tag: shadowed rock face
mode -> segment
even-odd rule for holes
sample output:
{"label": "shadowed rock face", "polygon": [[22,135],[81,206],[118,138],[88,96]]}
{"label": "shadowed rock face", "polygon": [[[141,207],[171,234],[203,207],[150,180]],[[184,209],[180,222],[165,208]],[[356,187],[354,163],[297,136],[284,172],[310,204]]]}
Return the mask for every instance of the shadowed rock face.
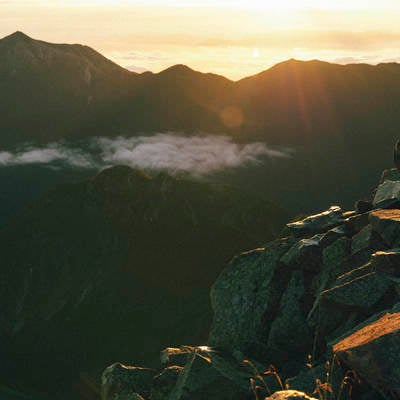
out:
{"label": "shadowed rock face", "polygon": [[[205,342],[211,318],[208,294],[209,287],[231,255],[247,247],[260,244],[257,238],[272,239],[282,220],[281,210],[265,201],[229,187],[175,179],[165,174],[154,177],[128,167],[119,166],[103,171],[92,179],[81,183],[62,186],[47,194],[30,207],[1,232],[2,267],[0,280],[2,357],[14,361],[4,373],[25,381],[48,393],[63,391],[77,378],[79,372],[98,373],[104,365],[118,359],[125,364],[135,361],[152,364],[157,357],[160,348],[175,342]],[[30,372],[34,367],[38,375]],[[53,365],[57,359],[57,370]]]}

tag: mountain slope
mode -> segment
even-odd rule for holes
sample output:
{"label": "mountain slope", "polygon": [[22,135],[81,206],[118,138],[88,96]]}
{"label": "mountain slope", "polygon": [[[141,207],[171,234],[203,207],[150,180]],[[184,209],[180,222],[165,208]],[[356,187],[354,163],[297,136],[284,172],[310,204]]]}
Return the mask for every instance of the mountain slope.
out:
{"label": "mountain slope", "polygon": [[[24,382],[27,387],[36,387],[43,394],[59,396],[79,380],[79,373],[94,373],[115,359],[128,362],[133,354],[141,361],[153,362],[157,357],[159,349],[168,343],[204,341],[211,316],[208,297],[208,289],[223,265],[234,253],[273,237],[283,219],[282,211],[268,202],[231,188],[175,179],[165,174],[152,178],[142,172],[121,166],[105,170],[93,179],[82,183],[62,186],[46,195],[0,233],[2,260],[0,296],[2,304],[1,316],[2,359],[10,361],[1,372],[10,381]],[[194,327],[187,322],[195,320]],[[32,376],[32,367],[38,373]],[[57,359],[57,370],[53,365]]]}

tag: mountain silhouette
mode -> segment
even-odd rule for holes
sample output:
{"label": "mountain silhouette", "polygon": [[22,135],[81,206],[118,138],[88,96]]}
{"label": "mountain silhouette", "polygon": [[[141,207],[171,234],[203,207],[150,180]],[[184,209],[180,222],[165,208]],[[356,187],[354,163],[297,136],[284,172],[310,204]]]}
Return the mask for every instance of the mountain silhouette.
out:
{"label": "mountain silhouette", "polygon": [[9,383],[25,382],[27,391],[34,389],[50,398],[59,398],[79,382],[79,372],[94,375],[116,359],[127,362],[134,356],[139,361],[155,362],[162,347],[172,343],[204,341],[211,316],[208,293],[210,285],[234,253],[258,245],[274,237],[281,227],[285,214],[280,208],[263,199],[225,185],[216,185],[174,178],[165,173],[152,177],[141,171],[123,166],[116,166],[103,171],[93,178],[76,184],[63,185],[44,195],[0,232],[2,267],[0,274],[0,296],[2,303],[0,337],[2,341],[0,352],[3,362],[1,373]]}

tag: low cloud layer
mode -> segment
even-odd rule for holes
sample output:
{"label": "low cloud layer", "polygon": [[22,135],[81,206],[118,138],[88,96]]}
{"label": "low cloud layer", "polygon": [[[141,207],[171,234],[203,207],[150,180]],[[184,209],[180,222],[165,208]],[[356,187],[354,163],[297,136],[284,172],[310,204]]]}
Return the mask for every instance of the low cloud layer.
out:
{"label": "low cloud layer", "polygon": [[81,146],[70,146],[60,143],[54,143],[45,147],[35,148],[26,146],[16,151],[0,151],[0,167],[20,165],[39,164],[53,166],[57,164],[67,165],[72,167],[100,169],[112,165],[122,164],[150,171],[167,171],[173,174],[187,173],[197,177],[229,168],[235,168],[258,163],[262,163],[265,158],[285,158],[290,157],[290,151],[270,148],[264,143],[259,142],[244,144],[239,144],[232,141],[229,137],[212,135],[187,137],[171,133],[150,136],[106,138],[96,138]]}

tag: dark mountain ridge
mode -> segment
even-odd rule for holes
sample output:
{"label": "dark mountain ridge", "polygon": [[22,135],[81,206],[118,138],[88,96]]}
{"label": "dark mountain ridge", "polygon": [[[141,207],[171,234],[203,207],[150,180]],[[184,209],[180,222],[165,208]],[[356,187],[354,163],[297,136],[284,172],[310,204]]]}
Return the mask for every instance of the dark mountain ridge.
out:
{"label": "dark mountain ridge", "polygon": [[[165,174],[152,177],[143,172],[121,165],[103,171],[94,178],[75,184],[63,185],[46,194],[0,231],[2,266],[0,273],[0,296],[2,304],[0,312],[0,350],[4,367],[0,371],[0,379],[56,399],[61,399],[79,380],[79,374],[87,373],[92,377],[114,358],[130,360],[133,353],[138,360],[154,363],[160,348],[168,343],[203,341],[212,318],[207,291],[225,263],[234,253],[276,236],[285,215],[280,208],[260,198],[225,185],[216,185],[175,178]],[[195,319],[195,327],[187,322]]]}
{"label": "dark mountain ridge", "polygon": [[374,66],[363,64],[338,65],[316,60],[306,61],[288,60],[260,73],[235,82],[218,75],[197,72],[184,65],[176,65],[156,74],[148,72],[141,74],[132,73],[117,65],[87,46],[52,44],[32,39],[19,31],[0,40],[1,109],[6,110],[0,123],[0,143],[15,143],[23,139],[48,141],[72,136],[111,135],[127,131],[132,134],[143,131],[166,130],[225,132],[245,140],[258,138],[273,143],[309,145],[311,141],[327,138],[351,140],[359,136],[359,129],[371,131],[382,125],[391,133],[399,127],[400,67],[396,62]]}

